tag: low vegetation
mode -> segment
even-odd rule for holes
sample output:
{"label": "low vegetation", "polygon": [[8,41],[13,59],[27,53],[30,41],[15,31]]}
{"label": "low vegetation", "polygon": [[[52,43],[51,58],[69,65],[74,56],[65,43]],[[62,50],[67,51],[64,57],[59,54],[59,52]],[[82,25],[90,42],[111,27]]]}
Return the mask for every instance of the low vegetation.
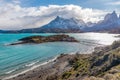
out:
{"label": "low vegetation", "polygon": [[76,54],[76,56],[71,60],[69,60],[69,66],[71,66],[71,69],[67,70],[69,71],[66,71],[60,75],[55,79],[52,80],[120,80],[120,41],[115,41],[111,46],[101,47],[95,49],[95,51],[91,54]]}
{"label": "low vegetation", "polygon": [[35,44],[49,42],[59,42],[57,41],[62,42],[78,42],[74,37],[70,37],[69,35],[60,34],[62,35],[57,35],[43,36],[31,36],[20,39],[19,38],[19,42],[13,43],[9,45],[13,45],[22,44],[29,43],[35,43]]}

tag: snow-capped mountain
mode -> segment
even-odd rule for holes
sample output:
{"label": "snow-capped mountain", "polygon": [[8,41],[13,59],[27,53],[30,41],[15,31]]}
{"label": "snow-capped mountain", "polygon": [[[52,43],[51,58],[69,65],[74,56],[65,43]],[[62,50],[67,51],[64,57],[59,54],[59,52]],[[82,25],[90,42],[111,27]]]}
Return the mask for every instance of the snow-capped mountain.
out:
{"label": "snow-capped mountain", "polygon": [[70,33],[75,32],[83,32],[80,30],[84,28],[85,26],[86,28],[86,25],[84,21],[83,20],[79,20],[74,18],[70,18],[68,19],[57,16],[56,18],[49,23],[43,26],[38,28],[28,29],[24,29],[18,32],[31,32],[40,33],[38,32],[43,33],[41,32],[50,33],[63,33],[66,32],[64,33],[68,32],[72,32]]}
{"label": "snow-capped mountain", "polygon": [[48,24],[41,27],[41,29],[52,29],[50,30],[54,29],[58,29],[65,30],[63,29],[68,30],[79,30],[85,27],[86,27],[86,25],[84,21],[83,20],[79,20],[74,18],[67,19],[57,16],[55,19]]}
{"label": "snow-capped mountain", "polygon": [[120,27],[120,17],[119,19],[120,16],[118,17],[115,11],[113,11],[110,15],[110,13],[105,16],[104,19],[104,20],[98,22],[98,23],[91,27],[87,28],[87,31],[104,31],[118,28]]}

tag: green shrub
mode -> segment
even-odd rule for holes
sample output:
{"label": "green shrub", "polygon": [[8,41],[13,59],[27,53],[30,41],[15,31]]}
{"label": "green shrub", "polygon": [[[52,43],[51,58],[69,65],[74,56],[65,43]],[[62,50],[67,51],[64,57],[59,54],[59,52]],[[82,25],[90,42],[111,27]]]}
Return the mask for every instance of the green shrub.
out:
{"label": "green shrub", "polygon": [[63,79],[68,79],[71,75],[73,73],[69,72],[65,72],[62,76]]}

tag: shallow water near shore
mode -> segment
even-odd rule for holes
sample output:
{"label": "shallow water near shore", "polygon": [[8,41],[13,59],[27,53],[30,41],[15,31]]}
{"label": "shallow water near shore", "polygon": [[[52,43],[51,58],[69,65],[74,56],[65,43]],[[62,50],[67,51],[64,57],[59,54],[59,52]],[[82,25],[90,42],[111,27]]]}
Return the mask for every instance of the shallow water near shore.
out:
{"label": "shallow water near shore", "polygon": [[42,64],[42,63],[47,61],[55,57],[56,56],[60,55],[62,53],[72,53],[70,52],[77,53],[75,52],[84,53],[89,53],[93,51],[96,46],[110,45],[113,41],[120,39],[113,36],[119,35],[117,34],[99,33],[71,33],[67,35],[69,35],[74,37],[81,42],[78,43],[74,42],[52,42],[37,44],[26,44],[16,45],[8,46],[7,44],[14,42],[21,38],[28,36],[35,35],[42,35],[46,36],[51,35],[56,35],[54,34],[0,34],[0,79],[4,77],[12,75],[20,72],[24,70],[32,67],[38,64]]}

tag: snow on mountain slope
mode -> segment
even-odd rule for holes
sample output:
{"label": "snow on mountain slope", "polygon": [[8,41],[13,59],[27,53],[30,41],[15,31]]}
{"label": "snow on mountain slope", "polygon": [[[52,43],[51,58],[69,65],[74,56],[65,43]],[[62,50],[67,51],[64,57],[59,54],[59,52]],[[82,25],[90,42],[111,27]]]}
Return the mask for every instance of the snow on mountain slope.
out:
{"label": "snow on mountain slope", "polygon": [[120,16],[118,17],[115,11],[113,11],[110,15],[110,13],[105,16],[104,19],[105,20],[100,21],[93,26],[88,28],[87,27],[87,31],[102,31],[109,30],[113,29],[118,28],[120,27],[120,17],[119,19]]}
{"label": "snow on mountain slope", "polygon": [[86,27],[86,25],[84,21],[73,18],[67,19],[57,16],[55,19],[48,24],[42,27],[43,28],[53,28],[66,29],[79,29],[85,27]]}

